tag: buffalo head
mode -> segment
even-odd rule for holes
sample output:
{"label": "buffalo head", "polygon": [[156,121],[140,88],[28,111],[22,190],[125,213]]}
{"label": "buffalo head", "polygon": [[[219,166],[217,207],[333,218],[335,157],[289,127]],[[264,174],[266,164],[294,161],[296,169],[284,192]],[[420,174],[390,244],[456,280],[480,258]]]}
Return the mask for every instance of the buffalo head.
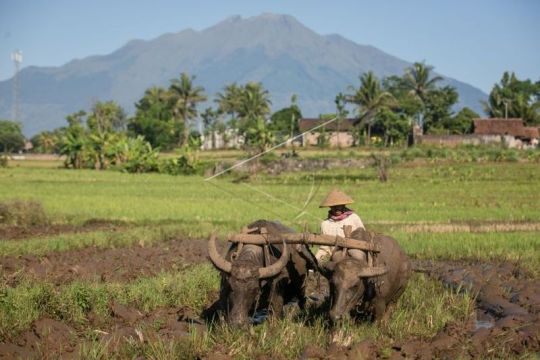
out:
{"label": "buffalo head", "polygon": [[352,310],[363,302],[369,289],[368,279],[377,276],[384,275],[387,271],[386,267],[369,267],[365,261],[349,257],[347,257],[336,262],[331,262],[325,265],[323,274],[329,279],[331,291],[331,309],[329,314],[330,318],[333,322],[337,322],[349,315]]}
{"label": "buffalo head", "polygon": [[248,316],[249,312],[254,306],[261,292],[261,280],[268,279],[277,276],[287,264],[289,260],[289,252],[287,244],[283,244],[283,250],[279,259],[274,263],[266,267],[260,266],[263,262],[263,252],[261,246],[251,245],[244,245],[241,252],[235,259],[230,261],[219,254],[216,248],[215,236],[211,236],[208,245],[208,251],[210,259],[215,266],[224,273],[222,280],[226,282],[227,293],[225,296],[227,304],[228,314],[227,319],[230,324],[235,325],[246,325],[248,322]]}

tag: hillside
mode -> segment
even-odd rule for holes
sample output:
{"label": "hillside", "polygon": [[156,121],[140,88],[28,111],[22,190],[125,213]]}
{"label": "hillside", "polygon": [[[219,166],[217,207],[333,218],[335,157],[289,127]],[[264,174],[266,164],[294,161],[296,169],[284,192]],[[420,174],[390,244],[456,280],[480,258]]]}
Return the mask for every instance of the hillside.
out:
{"label": "hillside", "polygon": [[[78,60],[74,60],[60,67],[27,67],[20,71],[22,120],[25,134],[30,135],[45,129],[51,129],[65,125],[65,115],[80,109],[88,109],[95,100],[116,100],[131,114],[135,103],[149,86],[168,86],[170,79],[177,77],[184,71],[197,76],[196,83],[205,87],[207,93],[212,96],[226,84],[233,82],[261,81],[270,92],[274,111],[289,104],[291,94],[297,94],[299,103],[305,116],[316,116],[322,112],[334,112],[334,95],[347,90],[348,85],[358,85],[358,75],[371,69],[380,77],[402,73],[409,63],[369,45],[359,45],[338,35],[319,35],[290,16],[269,14],[249,18],[232,17],[201,31],[187,29],[177,33],[169,33],[148,41],[134,40],[110,54],[91,56]],[[445,77],[446,81],[458,89],[460,96],[460,106],[468,106],[480,112],[481,108],[479,102],[487,97],[482,91],[466,83]],[[0,81],[0,118],[11,118],[12,81]]]}

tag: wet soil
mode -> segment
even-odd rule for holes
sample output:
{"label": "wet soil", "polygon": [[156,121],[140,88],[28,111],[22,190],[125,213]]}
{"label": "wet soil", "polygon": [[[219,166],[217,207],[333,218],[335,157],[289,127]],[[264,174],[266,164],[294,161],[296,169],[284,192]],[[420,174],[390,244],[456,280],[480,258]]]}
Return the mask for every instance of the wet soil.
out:
{"label": "wet soil", "polygon": [[138,245],[121,248],[100,248],[92,247],[62,252],[52,252],[42,256],[30,255],[1,257],[0,262],[0,279],[9,286],[15,286],[24,278],[47,281],[56,285],[66,284],[74,280],[83,280],[103,282],[122,282],[131,281],[137,278],[153,276],[163,271],[170,271],[183,268],[191,264],[206,261],[207,247],[207,240],[176,239],[146,247]]}
{"label": "wet soil", "polygon": [[540,350],[540,280],[520,268],[517,264],[507,263],[482,263],[415,261],[416,270],[430,275],[456,291],[465,291],[476,300],[476,317],[466,324],[449,323],[432,339],[410,339],[394,344],[389,348],[370,339],[345,347],[335,344],[325,350],[317,346],[307,346],[301,358],[306,359],[377,359],[381,358],[400,359],[429,359],[438,358],[445,359],[468,358],[499,358],[518,357],[524,354],[538,354]]}
{"label": "wet soil", "polygon": [[93,324],[91,317],[86,331],[78,330],[60,321],[49,318],[43,318],[35,321],[30,329],[21,334],[14,340],[10,342],[0,343],[0,359],[80,358],[91,357],[89,352],[93,345],[96,350],[100,347],[104,350],[104,358],[107,358],[106,353],[119,355],[125,345],[152,343],[158,340],[167,341],[187,339],[195,332],[200,333],[206,330],[206,325],[196,319],[189,309],[167,308],[160,308],[145,314],[133,308],[119,304],[110,304],[110,311],[112,316],[110,325],[106,327]]}
{"label": "wet soil", "polygon": [[[505,358],[540,352],[540,281],[514,264],[507,263],[437,262],[417,261],[415,265],[416,270],[438,279],[447,286],[457,291],[465,291],[476,300],[476,317],[466,324],[450,323],[432,339],[412,338],[389,345],[370,339],[344,347],[336,343],[325,349],[313,344],[306,347],[300,359],[377,359],[381,358],[400,359],[405,358],[424,359],[441,358],[445,359],[498,357]],[[157,340],[188,340],[193,331],[204,332],[208,328],[190,308],[162,308],[146,313],[129,306],[114,303],[110,305],[111,321],[105,325],[94,322],[91,315],[83,331],[58,320],[43,318],[35,321],[30,329],[8,342],[0,343],[0,358],[34,358],[48,356],[75,357],[90,344],[90,338],[97,339],[111,352],[116,352],[126,343],[151,343]],[[204,357],[210,359],[231,359],[226,349],[219,345]],[[203,260],[206,242],[199,241],[201,252],[196,250],[179,262]],[[172,251],[184,251],[188,241],[177,240],[167,244]],[[151,251],[160,251],[165,259],[165,247],[156,247]],[[144,260],[155,266],[158,256]],[[209,303],[217,297],[217,293],[210,295]],[[132,251],[139,252],[147,249],[134,247]],[[123,250],[127,249],[111,249],[106,251]],[[123,262],[134,255],[130,254]]]}
{"label": "wet soil", "polygon": [[59,235],[65,233],[79,233],[103,230],[112,231],[118,231],[126,228],[129,224],[120,220],[116,221],[97,219],[90,219],[81,225],[59,224],[52,224],[37,226],[10,226],[4,225],[0,226],[0,240],[20,240],[30,238],[35,238]]}

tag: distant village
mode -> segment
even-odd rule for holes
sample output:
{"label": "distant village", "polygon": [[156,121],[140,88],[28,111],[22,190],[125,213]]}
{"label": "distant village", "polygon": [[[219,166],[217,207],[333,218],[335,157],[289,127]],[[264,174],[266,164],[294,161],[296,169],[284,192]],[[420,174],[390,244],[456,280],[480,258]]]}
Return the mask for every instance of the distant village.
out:
{"label": "distant village", "polygon": [[[419,126],[413,126],[409,139],[409,145],[432,145],[444,147],[452,147],[460,145],[477,145],[498,144],[508,148],[525,149],[537,148],[540,140],[540,127],[526,126],[521,118],[476,118],[474,122],[474,130],[473,134],[443,135],[424,134]],[[324,136],[329,148],[345,148],[355,146],[355,138],[353,134],[357,129],[358,118],[347,118],[340,122],[332,122],[324,126],[320,126],[327,120],[316,118],[303,118],[298,121],[298,126],[302,135],[295,140],[295,145],[303,147],[316,146],[320,144],[320,138]],[[240,148],[244,142],[241,136],[235,136],[231,133],[226,135],[217,133],[205,136],[202,146],[203,150],[234,148]],[[224,136],[229,136],[228,141],[224,141]]]}

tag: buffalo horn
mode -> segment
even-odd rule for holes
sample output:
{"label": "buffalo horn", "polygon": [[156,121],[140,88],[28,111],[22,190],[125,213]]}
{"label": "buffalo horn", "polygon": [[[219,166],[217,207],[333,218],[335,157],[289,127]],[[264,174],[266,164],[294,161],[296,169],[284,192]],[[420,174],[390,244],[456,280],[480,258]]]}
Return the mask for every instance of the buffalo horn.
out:
{"label": "buffalo horn", "polygon": [[209,240],[208,245],[208,253],[211,260],[216,267],[221,270],[227,273],[230,273],[232,268],[232,264],[219,254],[216,247],[216,235],[212,234]]}
{"label": "buffalo horn", "polygon": [[272,277],[276,275],[284,268],[287,263],[289,259],[289,253],[288,248],[285,242],[283,242],[283,250],[280,258],[274,263],[272,265],[261,268],[258,270],[259,278],[267,278]]}
{"label": "buffalo horn", "polygon": [[388,268],[385,266],[377,266],[375,267],[366,267],[362,269],[359,275],[361,277],[369,277],[380,276],[385,274],[388,272]]}

